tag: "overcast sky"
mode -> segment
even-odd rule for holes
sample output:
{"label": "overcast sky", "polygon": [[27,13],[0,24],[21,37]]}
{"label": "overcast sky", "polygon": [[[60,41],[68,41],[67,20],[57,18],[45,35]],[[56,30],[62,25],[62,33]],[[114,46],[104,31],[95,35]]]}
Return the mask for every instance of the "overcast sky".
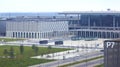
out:
{"label": "overcast sky", "polygon": [[92,11],[90,10],[95,11],[104,11],[108,9],[109,8],[112,10],[120,11],[120,0],[0,0],[0,12],[55,12],[70,11]]}

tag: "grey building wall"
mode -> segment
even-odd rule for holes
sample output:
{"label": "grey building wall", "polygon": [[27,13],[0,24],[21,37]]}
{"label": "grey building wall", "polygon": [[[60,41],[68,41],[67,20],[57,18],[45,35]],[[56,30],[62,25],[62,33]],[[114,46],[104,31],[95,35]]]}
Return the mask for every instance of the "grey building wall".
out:
{"label": "grey building wall", "polygon": [[19,21],[21,22],[17,21],[11,21],[9,22],[10,21],[6,22],[6,36],[9,37],[24,38],[49,38],[55,36],[55,37],[59,36],[63,36],[68,33],[68,22],[66,21],[46,21],[48,22],[44,21]]}

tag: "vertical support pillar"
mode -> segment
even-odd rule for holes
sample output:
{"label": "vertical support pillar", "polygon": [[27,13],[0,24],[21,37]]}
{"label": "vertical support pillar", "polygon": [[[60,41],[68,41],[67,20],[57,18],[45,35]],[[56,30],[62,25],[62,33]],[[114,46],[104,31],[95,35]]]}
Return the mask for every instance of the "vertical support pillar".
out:
{"label": "vertical support pillar", "polygon": [[81,31],[81,37],[83,37],[83,31]]}
{"label": "vertical support pillar", "polygon": [[80,35],[82,38],[82,31],[80,31]]}
{"label": "vertical support pillar", "polygon": [[28,34],[28,38],[30,38],[29,35],[29,31]]}
{"label": "vertical support pillar", "polygon": [[103,38],[103,32],[101,30],[101,38]]}
{"label": "vertical support pillar", "polygon": [[94,32],[93,30],[92,34],[93,32],[93,37],[95,37]]}
{"label": "vertical support pillar", "polygon": [[16,32],[16,38],[18,38],[18,32]]}
{"label": "vertical support pillar", "polygon": [[84,35],[86,35],[84,37],[86,38],[87,37],[86,33],[88,32],[86,30]]}
{"label": "vertical support pillar", "polygon": [[14,36],[16,39],[16,32],[14,32]]}
{"label": "vertical support pillar", "polygon": [[101,30],[101,38],[103,38],[103,32]]}
{"label": "vertical support pillar", "polygon": [[90,16],[88,14],[88,26],[90,30]]}
{"label": "vertical support pillar", "polygon": [[107,38],[107,34],[109,33],[105,32],[106,36],[105,34],[105,38]]}
{"label": "vertical support pillar", "polygon": [[90,37],[90,30],[88,33],[88,37]]}
{"label": "vertical support pillar", "polygon": [[20,38],[22,38],[22,32],[20,32]]}
{"label": "vertical support pillar", "polygon": [[115,38],[115,33],[113,31],[113,38]]}
{"label": "vertical support pillar", "polygon": [[115,31],[115,16],[113,16],[113,27]]}
{"label": "vertical support pillar", "polygon": [[120,33],[119,31],[118,34],[119,37],[117,38],[120,38]]}
{"label": "vertical support pillar", "polygon": [[111,31],[110,34],[110,39],[112,39],[111,35]]}
{"label": "vertical support pillar", "polygon": [[26,38],[26,32],[24,32],[23,36],[24,34],[24,38]]}
{"label": "vertical support pillar", "polygon": [[97,34],[96,33],[98,39],[99,36],[98,35],[99,32],[96,32]]}

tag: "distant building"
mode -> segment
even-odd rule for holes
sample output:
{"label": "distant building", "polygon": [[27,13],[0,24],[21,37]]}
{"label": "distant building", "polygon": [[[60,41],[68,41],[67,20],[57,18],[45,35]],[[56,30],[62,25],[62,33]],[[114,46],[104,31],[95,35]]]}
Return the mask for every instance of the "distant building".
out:
{"label": "distant building", "polygon": [[67,17],[70,16],[71,16],[72,19],[72,16],[75,16],[79,19],[77,20],[69,20],[69,26],[70,32],[74,32],[74,35],[78,36],[76,37],[89,38],[120,38],[120,12],[118,11],[83,11],[79,12],[68,12],[58,13],[61,14]]}
{"label": "distant building", "polygon": [[32,20],[34,21],[24,20],[25,21],[21,20],[23,21],[7,21],[6,24],[6,35],[7,37],[20,38],[45,38],[58,37],[62,37],[63,35],[63,37],[68,34],[68,21],[36,21]]}
{"label": "distant building", "polygon": [[104,67],[120,67],[120,39],[116,40],[106,40],[104,43]]}
{"label": "distant building", "polygon": [[[52,37],[47,35],[51,35],[54,36],[56,32],[60,32],[60,30],[63,30],[68,32],[70,36],[81,38],[105,38],[109,39],[114,38],[120,38],[120,12],[118,11],[82,11],[80,12],[62,12],[57,14],[59,15],[53,16],[17,16],[4,18],[0,19],[0,35],[4,35],[3,34],[8,37],[27,38],[41,38]],[[49,32],[46,30],[50,30],[49,33],[43,35],[43,32]],[[61,36],[63,33],[58,33],[59,35],[57,36]],[[50,28],[49,25],[52,26],[53,24],[53,28]],[[25,36],[21,36],[21,34],[25,34]],[[41,29],[40,26],[41,25],[43,26]],[[54,32],[55,33],[50,33],[50,32]],[[12,15],[11,13],[10,15]],[[37,28],[38,26],[39,28]],[[23,28],[20,28],[21,27]],[[66,29],[63,29],[64,28]],[[38,29],[40,30],[37,30]],[[65,31],[64,33],[65,34]]]}

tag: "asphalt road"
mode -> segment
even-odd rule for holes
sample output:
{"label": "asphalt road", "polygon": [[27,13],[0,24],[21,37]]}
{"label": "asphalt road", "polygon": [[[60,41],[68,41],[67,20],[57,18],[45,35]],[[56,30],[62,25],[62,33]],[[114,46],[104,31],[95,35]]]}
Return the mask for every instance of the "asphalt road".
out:
{"label": "asphalt road", "polygon": [[97,65],[102,64],[104,62],[103,59],[104,58],[99,58],[101,59],[94,60],[87,62],[81,63],[76,65],[70,66],[73,67],[93,67]]}
{"label": "asphalt road", "polygon": [[[78,56],[71,58],[70,58],[63,60],[59,60],[52,62],[41,64],[30,66],[28,67],[58,67],[58,66],[70,63],[74,62],[88,59],[99,56],[103,55],[103,53],[101,52],[94,52],[96,53],[92,53],[85,55],[87,54]],[[89,66],[89,63],[88,64]]]}

